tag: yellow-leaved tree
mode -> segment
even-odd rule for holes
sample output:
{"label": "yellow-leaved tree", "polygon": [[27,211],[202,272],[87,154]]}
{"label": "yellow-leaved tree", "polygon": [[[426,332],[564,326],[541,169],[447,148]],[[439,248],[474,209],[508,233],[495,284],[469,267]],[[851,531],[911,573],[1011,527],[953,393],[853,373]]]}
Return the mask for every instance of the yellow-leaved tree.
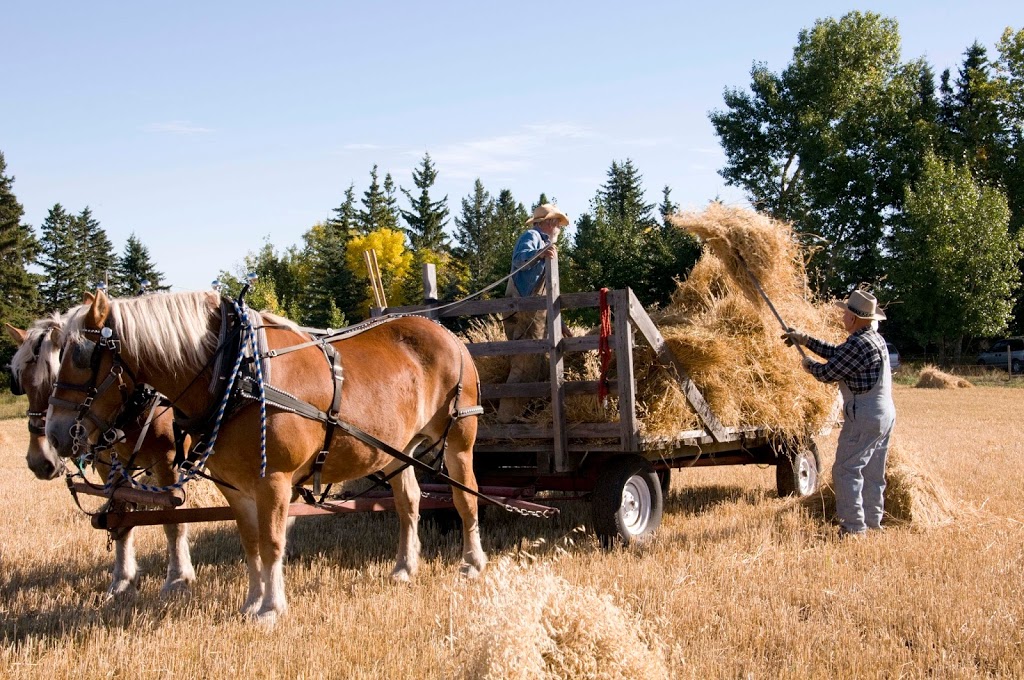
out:
{"label": "yellow-leaved tree", "polygon": [[406,282],[410,275],[414,254],[405,247],[405,235],[400,231],[384,227],[364,235],[356,235],[348,241],[346,252],[346,257],[349,268],[366,281],[366,292],[365,305],[367,309],[375,304],[363,254],[366,250],[375,250],[388,306],[396,306],[405,304],[406,300],[403,292]]}

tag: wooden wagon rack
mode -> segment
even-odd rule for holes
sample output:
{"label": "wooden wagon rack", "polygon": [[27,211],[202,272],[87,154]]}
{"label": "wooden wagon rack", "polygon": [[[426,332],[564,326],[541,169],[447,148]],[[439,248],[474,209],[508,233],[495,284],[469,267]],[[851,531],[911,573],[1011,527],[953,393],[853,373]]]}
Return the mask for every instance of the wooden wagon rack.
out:
{"label": "wooden wagon rack", "polygon": [[[596,531],[603,541],[617,538],[626,543],[648,536],[659,525],[663,501],[672,468],[718,465],[755,464],[774,465],[780,494],[807,495],[817,489],[818,458],[813,442],[775,441],[767,427],[725,427],[671,352],[657,327],[629,288],[607,292],[613,332],[607,340],[616,357],[614,379],[609,379],[609,392],[617,396],[618,420],[613,422],[569,423],[565,417],[566,396],[598,394],[599,381],[566,381],[564,358],[569,353],[599,350],[599,336],[563,337],[563,311],[600,307],[600,292],[561,293],[557,258],[548,260],[545,295],[467,301],[444,305],[434,302],[432,264],[424,267],[427,304],[373,309],[371,314],[418,314],[439,320],[460,317],[497,315],[503,317],[519,312],[546,311],[546,335],[540,339],[466,343],[472,357],[532,354],[547,354],[549,374],[545,382],[481,384],[481,402],[492,405],[502,398],[544,398],[551,403],[551,423],[480,424],[473,464],[481,492],[527,512],[550,509],[535,503],[567,498],[591,499]],[[652,348],[656,359],[674,375],[702,427],[664,436],[644,436],[637,415],[634,358],[637,336]],[[233,519],[229,508],[182,508],[177,498],[122,500],[164,507],[158,510],[112,511],[93,517],[94,526],[107,529],[131,526]],[[387,491],[375,491],[356,498],[314,505],[292,503],[289,515],[296,516],[393,509],[395,500]],[[425,484],[422,510],[453,508],[448,486]]]}

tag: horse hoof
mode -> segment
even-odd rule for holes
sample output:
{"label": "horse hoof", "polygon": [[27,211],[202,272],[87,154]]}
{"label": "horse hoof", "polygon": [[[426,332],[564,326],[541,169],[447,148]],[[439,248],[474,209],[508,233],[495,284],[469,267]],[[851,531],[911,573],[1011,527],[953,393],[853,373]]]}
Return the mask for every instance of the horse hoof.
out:
{"label": "horse hoof", "polygon": [[411,583],[412,577],[408,570],[404,568],[396,568],[391,575],[391,580],[395,583],[402,583],[406,584]]}
{"label": "horse hoof", "polygon": [[106,596],[108,600],[126,598],[134,598],[138,593],[137,585],[133,580],[127,579],[122,579],[113,581],[107,591]]}
{"label": "horse hoof", "polygon": [[241,607],[239,611],[243,618],[254,620],[258,619],[260,601],[256,600],[255,602],[247,602]]}
{"label": "horse hoof", "polygon": [[475,580],[480,576],[486,566],[486,562],[479,564],[474,564],[467,562],[463,562],[460,567],[460,574],[465,578],[469,580]]}
{"label": "horse hoof", "polygon": [[163,597],[168,597],[188,594],[193,579],[179,578],[172,580],[167,580],[161,588],[160,595]]}
{"label": "horse hoof", "polygon": [[276,625],[280,616],[280,615],[276,610],[270,609],[271,610],[261,611],[255,615],[254,622],[262,628],[269,630],[273,629]]}

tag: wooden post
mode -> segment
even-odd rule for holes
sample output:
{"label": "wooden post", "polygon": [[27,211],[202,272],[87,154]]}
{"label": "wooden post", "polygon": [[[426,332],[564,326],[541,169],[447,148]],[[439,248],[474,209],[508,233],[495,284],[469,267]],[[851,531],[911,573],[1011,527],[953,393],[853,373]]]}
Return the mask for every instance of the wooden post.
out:
{"label": "wooden post", "polygon": [[553,460],[542,460],[541,454],[538,454],[538,469],[545,471],[561,472],[569,470],[567,457],[568,445],[565,417],[564,363],[562,341],[562,323],[558,260],[557,255],[547,261],[546,271],[547,303],[547,335],[549,342],[549,354],[553,435],[552,439],[553,451]]}
{"label": "wooden post", "polygon": [[635,405],[635,390],[633,366],[633,333],[630,318],[629,289],[612,291],[612,307],[616,362],[617,368],[618,402],[620,425],[620,435],[623,452],[639,452],[639,429]]}
{"label": "wooden post", "polygon": [[381,294],[377,286],[377,279],[375,273],[373,258],[371,254],[373,250],[364,250],[364,261],[366,265],[368,274],[368,278],[376,307],[383,308],[383,304]]}
{"label": "wooden post", "polygon": [[[436,278],[436,266],[432,263],[423,263],[422,276],[424,294],[423,303],[430,307],[435,307],[438,303],[438,292]],[[427,314],[427,318],[436,319],[437,313],[432,311]]]}

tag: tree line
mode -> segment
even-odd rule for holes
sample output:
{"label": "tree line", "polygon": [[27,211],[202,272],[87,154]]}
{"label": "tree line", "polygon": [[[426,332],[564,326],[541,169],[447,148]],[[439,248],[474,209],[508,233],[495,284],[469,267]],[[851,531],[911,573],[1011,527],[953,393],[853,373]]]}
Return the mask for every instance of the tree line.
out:
{"label": "tree line", "polygon": [[[759,210],[793,223],[812,253],[807,269],[817,294],[843,295],[861,282],[870,282],[891,311],[886,334],[958,356],[968,338],[1024,329],[1024,303],[1018,298],[1024,214],[1024,31],[1006,30],[997,43],[994,60],[979,42],[967,47],[960,69],[938,77],[924,59],[902,62],[897,22],[873,13],[852,12],[838,19],[823,19],[799,33],[791,62],[778,74],[755,62],[748,88],[726,88],[723,108],[708,114],[726,155],[722,178],[741,189]],[[507,275],[513,246],[534,206],[550,201],[545,193],[526,205],[505,187],[492,194],[479,178],[455,210],[434,189],[439,170],[425,153],[405,189],[373,165],[367,187],[357,196],[355,182],[346,187],[340,203],[304,233],[300,243],[281,248],[267,241],[234,271],[219,275],[228,290],[237,291],[245,271],[258,273],[251,301],[307,325],[335,328],[366,317],[371,298],[362,253],[371,248],[377,255],[389,305],[420,302],[422,264],[437,264],[440,297],[454,300]],[[167,287],[145,247],[133,233],[119,255],[87,206],[75,215],[59,204],[51,208],[38,233],[22,222],[23,211],[0,153],[0,253],[7,267],[0,271],[0,319],[22,325],[46,312],[79,303],[82,292],[105,280],[114,295],[135,295],[144,279],[156,290]],[[658,203],[649,202],[640,170],[629,159],[612,161],[602,184],[560,245],[564,290],[632,287],[645,304],[664,304],[699,256],[699,244],[667,224],[666,216],[678,209],[665,185]]]}

